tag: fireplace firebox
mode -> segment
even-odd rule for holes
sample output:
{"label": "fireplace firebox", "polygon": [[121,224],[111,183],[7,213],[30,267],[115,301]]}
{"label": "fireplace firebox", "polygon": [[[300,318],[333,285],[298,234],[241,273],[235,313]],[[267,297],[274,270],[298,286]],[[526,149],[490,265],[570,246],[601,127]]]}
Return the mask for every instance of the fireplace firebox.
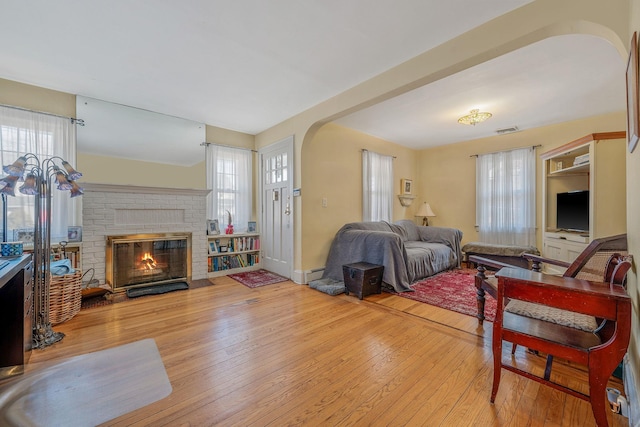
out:
{"label": "fireplace firebox", "polygon": [[183,281],[189,283],[191,279],[191,233],[163,233],[159,234],[142,234],[111,236],[107,236],[106,253],[106,280],[116,292],[131,288]]}

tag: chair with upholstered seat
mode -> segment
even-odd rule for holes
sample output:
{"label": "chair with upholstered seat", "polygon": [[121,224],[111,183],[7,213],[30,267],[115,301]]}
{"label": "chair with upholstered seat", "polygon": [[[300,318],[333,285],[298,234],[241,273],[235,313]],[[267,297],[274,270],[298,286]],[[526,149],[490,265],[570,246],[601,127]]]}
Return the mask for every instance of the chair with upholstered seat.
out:
{"label": "chair with upholstered seat", "polygon": [[[554,265],[567,268],[561,277],[540,273],[540,261],[549,261],[535,256],[529,258],[533,263],[534,272],[495,262],[476,258],[479,267],[477,277],[479,320],[485,318],[479,301],[487,291],[498,300],[498,308],[493,330],[494,370],[494,384],[490,401],[494,401],[500,380],[500,369],[507,369],[590,402],[598,425],[607,425],[605,405],[605,392],[606,382],[626,352],[630,333],[630,300],[623,287],[627,272],[631,266],[630,257],[613,251],[626,252],[626,235],[597,239],[571,264],[550,261]],[[554,356],[585,365],[588,369],[590,393],[586,395],[554,382],[550,378],[552,361]],[[502,340],[512,342],[512,354],[519,344],[547,354],[547,362],[543,377],[539,377],[514,366],[502,363]],[[502,269],[493,277],[487,277],[485,267]]]}
{"label": "chair with upholstered seat", "polygon": [[[610,258],[615,252],[625,256],[627,252],[627,234],[613,236],[594,239],[580,255],[571,263],[551,259],[532,254],[523,254],[523,259],[530,261],[532,271],[542,271],[544,264],[567,269],[562,273],[562,277],[570,277],[587,280],[606,281],[606,268]],[[496,271],[505,267],[516,267],[516,266],[479,256],[471,255],[468,260],[476,264],[478,273],[475,278],[475,285],[477,289],[477,303],[478,307],[477,316],[481,323],[485,318],[484,311],[486,292],[496,299],[497,293],[497,278],[486,275],[487,269]]]}
{"label": "chair with upholstered seat", "polygon": [[[613,284],[613,280],[623,280],[631,265],[630,256],[613,255],[608,270],[610,282],[598,282],[545,274],[519,268],[503,268],[496,273],[498,284],[497,300],[498,306],[493,326],[492,348],[494,363],[494,371],[491,402],[496,400],[502,368],[587,401],[591,404],[593,414],[598,426],[608,426],[606,386],[614,370],[621,362],[628,349],[631,327],[631,299],[622,285]],[[551,362],[554,356],[587,367],[589,394],[570,387],[561,377],[550,378]],[[547,366],[542,377],[533,370],[527,369],[513,359],[509,362],[503,359],[502,347],[505,340],[514,346],[521,345],[547,354]],[[594,319],[591,328],[595,325],[595,330],[578,329],[570,316],[559,321],[554,318],[557,314],[546,312],[546,317],[541,317],[540,313],[518,312],[513,309],[507,312],[507,306],[517,302],[529,307],[538,305],[544,308]],[[563,321],[570,322],[566,326]]]}

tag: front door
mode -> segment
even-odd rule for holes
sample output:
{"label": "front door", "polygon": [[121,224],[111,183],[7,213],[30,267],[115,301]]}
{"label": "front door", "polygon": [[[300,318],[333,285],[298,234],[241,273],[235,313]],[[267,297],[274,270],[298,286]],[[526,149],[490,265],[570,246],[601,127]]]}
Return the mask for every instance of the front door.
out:
{"label": "front door", "polygon": [[261,177],[262,231],[262,262],[265,269],[291,279],[293,262],[292,254],[293,238],[293,217],[292,212],[293,202],[291,198],[293,177],[293,136],[259,150],[261,161]]}

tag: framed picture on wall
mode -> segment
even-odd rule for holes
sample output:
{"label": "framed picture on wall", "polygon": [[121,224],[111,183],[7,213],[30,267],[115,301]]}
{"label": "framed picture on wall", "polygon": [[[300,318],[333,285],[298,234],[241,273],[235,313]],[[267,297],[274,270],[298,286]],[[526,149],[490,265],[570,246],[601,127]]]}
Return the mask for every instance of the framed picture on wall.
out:
{"label": "framed picture on wall", "polygon": [[411,195],[412,193],[412,180],[406,179],[402,179],[401,182],[401,193],[405,195]]}
{"label": "framed picture on wall", "polygon": [[639,98],[639,74],[638,51],[638,39],[637,32],[634,32],[631,41],[630,49],[626,72],[627,108],[627,136],[629,152],[633,152],[639,140],[640,124],[640,115]]}

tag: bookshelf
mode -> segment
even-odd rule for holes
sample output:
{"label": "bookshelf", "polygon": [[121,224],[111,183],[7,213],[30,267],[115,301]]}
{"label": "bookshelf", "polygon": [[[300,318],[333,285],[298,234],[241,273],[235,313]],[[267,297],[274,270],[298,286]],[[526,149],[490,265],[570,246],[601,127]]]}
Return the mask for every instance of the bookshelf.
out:
{"label": "bookshelf", "polygon": [[211,235],[208,236],[208,277],[216,277],[236,273],[260,269],[260,233],[238,233],[228,235],[227,234]]}

